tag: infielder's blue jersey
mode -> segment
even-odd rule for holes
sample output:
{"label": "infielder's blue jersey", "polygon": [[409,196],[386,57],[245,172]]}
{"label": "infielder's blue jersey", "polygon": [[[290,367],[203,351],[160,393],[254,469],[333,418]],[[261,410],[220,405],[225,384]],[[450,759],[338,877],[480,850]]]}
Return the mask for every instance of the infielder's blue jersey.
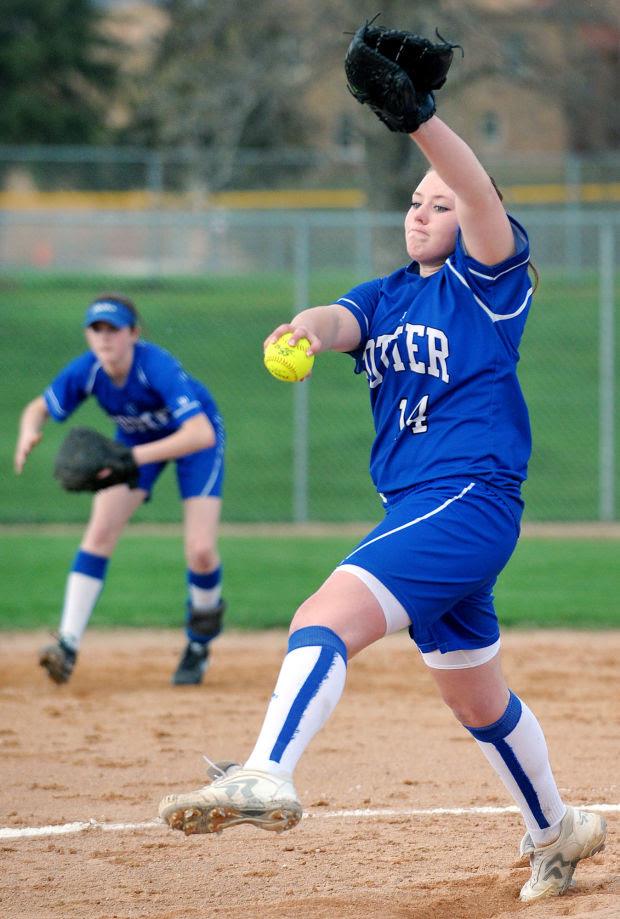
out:
{"label": "infielder's blue jersey", "polygon": [[186,420],[200,413],[206,414],[212,422],[218,420],[218,411],[215,401],[204,385],[187,374],[177,359],[164,349],[152,343],[140,340],[135,345],[133,363],[126,381],[121,387],[117,386],[104,371],[96,356],[89,350],[65,366],[43,394],[49,412],[55,420],[64,421],[89,396],[94,396],[105,413],[113,419],[117,426],[117,439],[131,446],[160,439],[176,431]]}
{"label": "infielder's blue jersey", "polygon": [[531,436],[527,409],[517,377],[518,349],[531,302],[532,288],[528,274],[529,244],[525,230],[512,219],[517,252],[505,261],[490,268],[467,256],[459,233],[455,250],[440,270],[426,278],[420,277],[416,262],[385,277],[361,284],[336,302],[350,310],[359,323],[362,335],[359,349],[353,352],[357,373],[366,372],[376,434],[371,454],[370,471],[375,486],[388,502],[396,494],[421,483],[458,476],[485,481],[518,498],[531,450]]}

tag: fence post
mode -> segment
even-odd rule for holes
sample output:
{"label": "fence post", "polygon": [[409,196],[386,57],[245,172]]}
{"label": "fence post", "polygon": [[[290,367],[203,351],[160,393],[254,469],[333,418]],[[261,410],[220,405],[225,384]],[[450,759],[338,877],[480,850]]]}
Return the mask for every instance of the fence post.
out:
{"label": "fence post", "polygon": [[[308,435],[309,421],[309,380],[293,386],[294,406],[293,431],[293,520],[297,523],[308,522],[308,484],[309,466],[308,461],[309,439]],[[305,216],[301,216],[296,220],[295,235],[295,281],[294,300],[296,313],[309,306],[309,225]]]}
{"label": "fence post", "polygon": [[567,272],[571,276],[578,274],[582,266],[580,222],[582,169],[580,158],[571,152],[566,154],[565,165],[566,202],[565,210],[567,217],[565,225],[565,255]]}
{"label": "fence post", "polygon": [[615,519],[615,376],[614,279],[614,227],[610,221],[605,220],[599,226],[599,520],[610,521]]}
{"label": "fence post", "polygon": [[159,276],[162,272],[163,252],[162,237],[163,229],[161,225],[159,216],[162,210],[163,166],[161,155],[155,151],[149,151],[146,155],[146,180],[150,198],[150,206],[152,214],[148,230],[148,261],[151,267],[151,276]]}
{"label": "fence post", "polygon": [[372,234],[371,218],[368,211],[361,211],[356,214],[355,221],[355,257],[356,279],[358,282],[374,276],[373,265]]}

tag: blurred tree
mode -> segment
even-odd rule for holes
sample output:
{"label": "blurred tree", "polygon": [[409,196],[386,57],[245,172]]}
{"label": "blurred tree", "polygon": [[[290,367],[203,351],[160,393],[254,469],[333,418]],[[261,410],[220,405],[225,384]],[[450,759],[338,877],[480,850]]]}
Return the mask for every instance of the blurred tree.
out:
{"label": "blurred tree", "polygon": [[[407,136],[392,134],[366,109],[347,95],[342,64],[350,34],[374,9],[360,11],[359,0],[269,0],[237,0],[230,4],[201,0],[159,0],[170,21],[154,61],[139,85],[133,85],[133,115],[124,140],[187,152],[188,167],[177,183],[215,191],[240,181],[234,167],[240,151],[257,148],[281,153],[286,147],[320,149],[336,143],[364,149],[367,175],[366,189],[372,209],[402,209],[408,201],[412,185],[425,165]],[[420,0],[412,7],[410,0],[383,0],[379,24],[410,29],[432,38],[436,29],[449,40],[460,42],[465,50],[464,60],[457,51],[446,89],[437,94],[438,108],[475,147],[490,129],[509,123],[513,132],[520,123],[530,131],[526,143],[536,149],[536,118],[545,125],[545,113],[553,112],[555,123],[565,126],[571,151],[611,148],[618,142],[620,113],[612,104],[618,73],[618,0],[605,0],[584,4],[582,0]],[[259,175],[260,184],[287,180],[284,166],[278,176]],[[511,152],[510,145],[497,152]]]}
{"label": "blurred tree", "polygon": [[0,135],[3,143],[27,144],[32,143],[81,144],[102,142],[110,136],[105,121],[107,105],[116,82],[116,67],[109,57],[115,46],[99,32],[101,14],[90,0],[3,0],[0,21],[0,86],[2,90],[2,105],[0,109]]}
{"label": "blurred tree", "polygon": [[[364,106],[359,106],[351,97],[351,109],[354,113],[355,125],[366,151],[368,201],[371,209],[406,211],[410,202],[412,187],[426,169],[426,162],[406,134],[393,134]],[[446,40],[465,43],[470,35],[485,31],[484,18],[479,10],[472,6],[451,0],[419,0],[413,8],[409,0],[385,0],[381,5],[381,14],[376,24],[391,28],[407,29],[437,41],[435,30],[439,31]],[[448,80],[450,95],[458,94],[467,83],[493,72],[496,65],[491,56],[481,58],[467,55],[467,67],[453,66]],[[352,25],[351,32],[365,20],[360,13],[358,0],[323,0],[338,19]],[[341,73],[346,46],[341,40],[338,66]],[[456,49],[455,54],[460,66],[460,52]],[[441,110],[441,92],[436,99]],[[491,46],[495,47],[496,41],[490,36]]]}
{"label": "blurred tree", "polygon": [[[562,112],[570,152],[615,150],[620,142],[620,108],[615,99],[620,81],[620,6],[617,0],[600,0],[596,3],[585,3],[581,0],[464,0],[419,0],[413,9],[409,0],[384,0],[379,22],[387,26],[410,29],[432,38],[436,28],[449,40],[463,43],[465,58],[456,57],[445,89],[436,94],[439,116],[456,101],[460,107],[460,127],[466,139],[473,138],[473,125],[467,124],[469,91],[478,81],[489,81],[532,92],[527,102],[545,112],[553,108]],[[425,163],[407,136],[391,135],[359,105],[353,122],[366,150],[369,201],[377,209],[403,209],[409,199],[412,183],[418,178]],[[357,0],[330,0],[334,11],[354,23],[360,23]],[[523,117],[516,109],[498,113],[503,117]],[[493,115],[493,96],[489,94],[489,109]]]}
{"label": "blurred tree", "polygon": [[[233,4],[215,4],[207,0],[162,0],[171,21],[150,70],[144,76],[126,139],[163,148],[183,148],[189,158],[193,184],[212,191],[225,187],[231,177],[237,152],[244,148],[277,150],[315,146],[319,121],[332,100],[327,94],[322,113],[307,106],[308,94],[328,72],[345,92],[342,61],[347,47],[346,30],[353,31],[361,22],[358,0],[317,0],[312,4],[291,0],[238,0]],[[356,117],[358,135],[367,147],[372,205],[390,206],[389,197],[401,204],[403,185],[410,187],[412,146],[408,138],[391,135],[365,111]],[[435,25],[451,23],[459,14],[439,15],[443,0],[420,0],[413,18],[408,0],[385,0],[381,22],[408,26],[433,35]],[[351,98],[351,113],[357,105]]]}
{"label": "blurred tree", "polygon": [[303,91],[310,78],[315,48],[306,28],[309,18],[303,4],[292,4],[287,0],[263,0],[258,9],[255,0],[238,0],[233,4],[213,3],[208,0],[164,0],[163,6],[170,16],[170,24],[150,71],[143,80],[130,131],[131,140],[161,147],[182,148],[189,155],[211,150],[212,156],[195,158],[194,181],[210,189],[222,188],[230,177],[237,151],[241,148],[276,149],[289,146],[302,147],[311,145],[313,124],[303,111]]}
{"label": "blurred tree", "polygon": [[596,3],[585,3],[581,0],[547,0],[541,13],[542,24],[553,26],[559,39],[559,55],[549,55],[543,32],[539,27],[539,35],[533,63],[538,80],[544,83],[546,92],[557,99],[565,113],[569,142],[568,147],[571,152],[580,152],[617,149],[620,144],[620,107],[617,101],[617,94],[620,83],[620,6],[616,0],[600,0]]}

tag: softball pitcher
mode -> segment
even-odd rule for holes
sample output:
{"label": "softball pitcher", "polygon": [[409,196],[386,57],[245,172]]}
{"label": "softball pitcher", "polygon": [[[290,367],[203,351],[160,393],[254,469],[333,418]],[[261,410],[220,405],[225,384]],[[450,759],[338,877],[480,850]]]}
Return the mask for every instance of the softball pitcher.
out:
{"label": "softball pitcher", "polygon": [[[358,32],[347,57],[349,83],[390,128],[407,131],[430,167],[415,189],[404,222],[406,249],[411,262],[390,275],[358,285],[330,305],[306,309],[274,330],[264,345],[289,331],[291,343],[305,336],[315,356],[329,350],[348,353],[367,380],[376,435],[369,470],[385,508],[385,518],[347,556],[320,588],[299,607],[292,620],[288,649],[254,749],[242,767],[231,768],[199,791],[165,797],[159,812],[171,827],[190,833],[214,832],[244,822],[272,830],[289,829],[303,814],[293,782],[295,765],[317,731],[324,725],[343,692],[348,659],[384,635],[407,628],[447,705],[474,739],[520,809],[526,828],[520,854],[530,859],[532,874],[519,895],[524,902],[565,892],[577,862],[603,848],[606,824],[600,815],[566,806],[554,778],[542,729],[528,705],[508,688],[502,671],[498,622],[492,588],[517,544],[523,504],[520,493],[531,449],[528,414],[517,376],[519,346],[532,301],[529,243],[525,229],[507,215],[493,183],[469,146],[435,115],[434,94],[417,88],[443,82],[436,72],[412,76],[416,90],[397,100],[381,98],[416,42],[427,53],[429,43],[407,33],[388,33],[365,26]],[[392,54],[383,71],[378,48]]]}
{"label": "softball pitcher", "polygon": [[201,382],[189,376],[175,357],[162,348],[140,338],[140,318],[132,301],[119,295],[102,295],[89,305],[83,322],[88,350],[65,366],[44,392],[24,407],[15,454],[15,471],[20,474],[31,451],[40,441],[45,420],[64,421],[91,395],[116,424],[116,439],[129,447],[140,472],[137,489],[118,484],[96,493],[86,531],[68,576],[57,641],[41,650],[40,663],[56,683],[67,683],[74,668],[81,640],[105,582],[109,560],[127,522],[143,502],[149,500],[156,482],[168,462],[174,460],[183,510],[188,595],[186,621],[187,643],[172,679],[175,684],[200,684],[208,663],[210,641],[220,632],[224,607],[221,595],[222,573],[217,541],[224,467],[224,429],[214,398]]}

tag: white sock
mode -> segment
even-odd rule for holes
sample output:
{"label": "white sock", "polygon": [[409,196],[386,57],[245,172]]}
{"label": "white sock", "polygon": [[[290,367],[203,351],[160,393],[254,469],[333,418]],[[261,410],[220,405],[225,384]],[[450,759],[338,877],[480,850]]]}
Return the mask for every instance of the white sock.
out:
{"label": "white sock", "polygon": [[60,636],[77,651],[93,610],[101,592],[104,584],[103,580],[86,575],[72,570],[67,579],[60,629]]}
{"label": "white sock", "polygon": [[546,742],[540,724],[532,712],[515,694],[511,693],[508,706],[503,716],[494,724],[480,728],[468,727],[486,757],[521,810],[527,828],[536,846],[544,845],[554,840],[559,835],[559,824],[566,811],[551,770]]}
{"label": "white sock", "polygon": [[72,647],[77,650],[91,615],[104,584],[109,561],[107,557],[96,555],[80,548],[75,556],[70,574],[67,579],[60,628],[60,636]]}
{"label": "white sock", "polygon": [[321,626],[301,628],[290,636],[287,654],[283,662],[273,695],[269,703],[264,722],[254,749],[244,766],[281,775],[292,775],[299,758],[320,728],[325,724],[340,698],[345,685],[347,653],[345,644],[332,630]]}
{"label": "white sock", "polygon": [[197,612],[207,612],[217,607],[220,602],[222,591],[222,566],[218,565],[216,569],[206,574],[196,572],[188,568],[187,572],[188,594],[191,607]]}
{"label": "white sock", "polygon": [[200,612],[206,612],[215,608],[220,602],[222,591],[221,583],[210,589],[201,588],[190,582],[189,587],[189,597],[190,603],[193,609]]}

